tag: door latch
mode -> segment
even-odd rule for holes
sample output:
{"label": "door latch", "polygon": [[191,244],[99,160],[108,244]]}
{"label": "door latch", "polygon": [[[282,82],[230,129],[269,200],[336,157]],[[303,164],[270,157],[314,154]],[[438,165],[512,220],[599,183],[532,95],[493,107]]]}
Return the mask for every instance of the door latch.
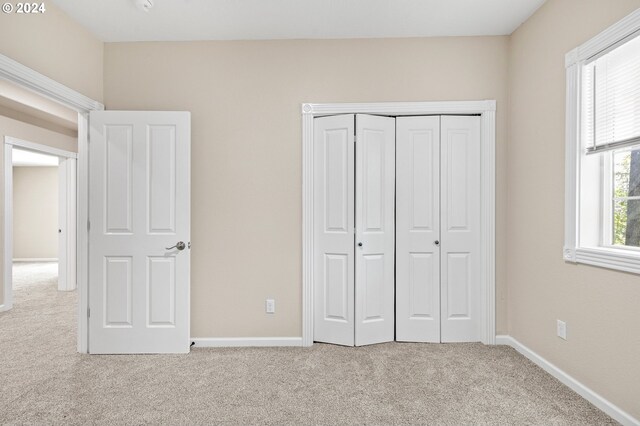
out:
{"label": "door latch", "polygon": [[186,247],[185,243],[183,241],[179,241],[177,244],[171,247],[167,247],[164,249],[169,250],[176,249],[180,251],[184,250]]}

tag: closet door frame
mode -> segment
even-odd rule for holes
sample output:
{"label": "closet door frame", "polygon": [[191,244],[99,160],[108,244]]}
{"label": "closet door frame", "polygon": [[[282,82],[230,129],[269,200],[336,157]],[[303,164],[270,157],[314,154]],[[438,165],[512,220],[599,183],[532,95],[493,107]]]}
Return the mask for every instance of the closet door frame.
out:
{"label": "closet door frame", "polygon": [[481,342],[490,346],[495,344],[496,331],[495,326],[495,138],[495,122],[496,100],[481,100],[476,101],[408,102],[386,103],[332,103],[324,104],[306,103],[302,104],[302,274],[302,346],[312,346],[314,339],[313,335],[314,249],[314,118],[330,115],[343,114],[364,114],[398,116],[427,115],[468,115],[472,114],[481,116],[481,230],[481,284],[480,288],[481,302]]}

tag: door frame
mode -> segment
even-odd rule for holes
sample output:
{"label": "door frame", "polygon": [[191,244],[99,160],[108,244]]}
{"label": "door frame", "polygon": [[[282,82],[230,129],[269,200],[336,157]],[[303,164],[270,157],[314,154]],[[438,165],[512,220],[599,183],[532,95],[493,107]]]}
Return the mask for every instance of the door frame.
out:
{"label": "door frame", "polygon": [[[4,233],[4,276],[3,284],[4,292],[3,305],[7,310],[12,308],[13,302],[13,284],[12,279],[13,249],[13,173],[12,152],[14,148],[51,155],[67,160],[75,161],[77,157],[76,153],[32,142],[22,140],[5,135],[4,140],[4,221],[3,225]],[[64,217],[66,222],[69,217],[69,212],[73,213],[71,217],[75,217],[76,208],[75,198],[71,199],[67,195],[63,200],[60,193],[64,191],[65,195],[76,191],[76,183],[75,176],[71,177],[67,172],[67,163],[58,165],[59,169],[65,167],[65,180],[58,183],[58,199],[65,204],[58,207],[65,210]],[[72,251],[68,242],[75,239],[76,231],[75,223],[73,227],[65,226],[63,238],[65,238],[64,253],[60,253],[60,245],[58,241],[58,264],[68,263],[64,270],[69,270],[69,266],[75,266],[77,260],[68,258],[68,254],[75,252],[75,243]],[[60,288],[60,280],[58,286],[58,290],[67,291],[76,289],[75,282],[70,283],[68,278],[70,274],[65,274],[66,281],[64,288]],[[76,279],[72,277],[73,282]]]}
{"label": "door frame", "polygon": [[[78,142],[77,165],[77,248],[76,256],[78,295],[78,306],[77,351],[81,353],[88,353],[89,330],[88,325],[88,258],[89,254],[88,235],[88,205],[89,201],[88,184],[88,115],[90,111],[105,109],[103,104],[88,97],[0,53],[0,78],[36,93],[78,112]],[[0,311],[5,308],[2,304]]]}
{"label": "door frame", "polygon": [[491,100],[471,101],[401,102],[369,103],[303,103],[301,107],[302,119],[302,346],[313,346],[313,275],[314,244],[313,237],[314,223],[313,206],[314,174],[314,151],[313,146],[315,117],[339,114],[364,114],[398,116],[425,115],[463,115],[476,114],[481,116],[481,247],[482,251],[481,268],[481,342],[490,346],[495,344],[495,294],[495,175],[495,123],[496,101]]}
{"label": "door frame", "polygon": [[59,264],[65,266],[58,271],[58,291],[74,291],[77,287],[77,252],[77,199],[77,153],[70,153],[74,155],[67,157],[60,157],[58,169],[59,185],[59,216],[58,221],[61,226],[61,237],[58,242]]}

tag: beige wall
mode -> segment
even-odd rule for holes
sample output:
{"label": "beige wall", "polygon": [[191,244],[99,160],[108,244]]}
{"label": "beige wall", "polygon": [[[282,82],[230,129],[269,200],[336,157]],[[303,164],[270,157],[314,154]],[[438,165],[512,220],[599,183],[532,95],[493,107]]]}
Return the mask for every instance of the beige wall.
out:
{"label": "beige wall", "polygon": [[58,258],[58,197],[58,167],[13,167],[13,258],[25,259],[42,258]]}
{"label": "beige wall", "polygon": [[[51,1],[45,0],[46,12],[40,15],[0,14],[0,53],[13,59],[89,97],[99,101],[103,100],[103,43],[90,34],[87,30],[58,9]],[[0,142],[7,135],[54,146],[76,152],[77,140],[56,132],[43,130],[5,117],[0,117]],[[3,192],[3,179],[4,173],[3,152],[0,152],[0,192]],[[0,228],[0,258],[3,258],[3,230]],[[0,198],[0,219],[2,219],[4,208],[3,198]],[[2,291],[0,291],[0,305],[2,302]],[[0,275],[3,267],[0,263]]]}
{"label": "beige wall", "polygon": [[[0,116],[0,144],[3,144],[5,136],[11,137],[50,146],[69,151],[77,152],[77,139],[19,121],[2,116]],[[0,149],[0,193],[2,194],[0,200],[0,223],[4,223],[4,149]],[[0,226],[0,244],[3,248],[4,242],[4,234],[2,226]],[[0,306],[3,302],[3,291],[0,291]],[[3,272],[3,265],[0,261],[0,277]]]}
{"label": "beige wall", "polygon": [[[192,114],[192,337],[301,336],[301,102],[359,102],[497,99],[498,191],[498,256],[505,258],[506,89],[508,37],[453,38],[299,41],[147,43],[105,43],[105,103],[108,109],[189,110]],[[498,330],[506,333],[506,296],[505,263],[498,264]],[[264,302],[267,297],[276,298],[277,314],[264,314]]]}
{"label": "beige wall", "polygon": [[66,15],[49,0],[44,0],[47,11],[43,14],[10,14],[0,13],[0,53],[9,57],[95,100],[102,101],[103,63],[103,43],[95,37],[86,29]]}
{"label": "beige wall", "polygon": [[[638,418],[640,414],[640,281],[639,276],[599,268],[565,263],[562,256],[563,241],[565,84],[564,54],[587,40],[640,6],[639,0],[549,0],[542,8],[513,34],[510,43],[508,177],[508,238],[509,334],[592,389]],[[568,329],[568,341],[556,337],[556,319],[566,320]]]}

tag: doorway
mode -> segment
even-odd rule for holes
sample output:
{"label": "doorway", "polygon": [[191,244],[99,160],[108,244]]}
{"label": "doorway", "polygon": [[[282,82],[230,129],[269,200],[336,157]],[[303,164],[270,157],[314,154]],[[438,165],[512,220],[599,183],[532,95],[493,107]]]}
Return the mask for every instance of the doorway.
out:
{"label": "doorway", "polygon": [[314,340],[315,320],[317,316],[314,290],[315,290],[317,248],[314,231],[321,219],[317,214],[318,207],[314,195],[314,190],[318,176],[315,158],[318,154],[314,145],[315,118],[319,117],[342,114],[362,114],[381,115],[397,117],[433,115],[477,115],[479,122],[479,172],[477,178],[479,185],[478,189],[479,207],[478,251],[477,260],[479,266],[477,274],[478,287],[476,297],[479,303],[477,316],[479,327],[476,339],[486,344],[495,344],[495,101],[461,101],[457,102],[423,102],[356,104],[303,104],[302,109],[303,133],[303,257],[302,261],[303,275],[303,346],[311,346]]}
{"label": "doorway", "polygon": [[[77,204],[77,251],[76,255],[77,265],[76,277],[78,294],[77,337],[77,351],[81,353],[87,353],[89,337],[88,324],[89,306],[88,297],[88,202],[89,198],[88,185],[88,116],[90,111],[104,110],[104,105],[69,88],[4,55],[0,55],[0,77],[20,89],[22,93],[30,92],[42,99],[50,99],[51,103],[71,110],[77,117]],[[3,300],[0,311],[10,310],[12,306],[11,293],[11,287],[6,285],[7,257],[5,255],[4,264]],[[7,242],[5,233],[5,247],[12,247]],[[5,160],[5,174],[7,169],[7,165]]]}
{"label": "doorway", "polygon": [[[5,304],[12,306],[14,302],[14,277],[17,285],[31,285],[37,282],[55,280],[58,291],[72,291],[76,289],[76,218],[77,214],[76,195],[76,153],[10,137],[5,137],[4,144],[5,173],[4,178],[5,203],[4,226],[4,296]],[[27,186],[32,190],[27,193]]]}

